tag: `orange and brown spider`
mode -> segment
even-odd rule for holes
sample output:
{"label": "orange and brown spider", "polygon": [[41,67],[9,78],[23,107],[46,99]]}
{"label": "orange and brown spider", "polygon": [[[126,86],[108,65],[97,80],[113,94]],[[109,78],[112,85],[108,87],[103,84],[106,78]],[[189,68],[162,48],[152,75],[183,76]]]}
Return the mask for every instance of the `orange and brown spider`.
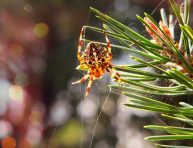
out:
{"label": "orange and brown spider", "polygon": [[82,37],[83,34],[85,30],[85,27],[82,27],[80,35],[79,40],[78,48],[77,57],[80,63],[79,67],[83,67],[87,69],[88,69],[87,74],[79,80],[75,82],[71,83],[74,84],[81,83],[89,79],[89,81],[86,90],[86,96],[87,96],[89,92],[93,81],[100,78],[105,72],[106,70],[110,75],[111,77],[118,81],[121,81],[119,73],[115,72],[112,65],[111,60],[112,62],[112,55],[110,41],[107,36],[107,33],[104,33],[107,44],[107,48],[104,47],[100,44],[92,42],[89,42],[86,46],[85,50],[83,51],[81,51],[84,41]]}

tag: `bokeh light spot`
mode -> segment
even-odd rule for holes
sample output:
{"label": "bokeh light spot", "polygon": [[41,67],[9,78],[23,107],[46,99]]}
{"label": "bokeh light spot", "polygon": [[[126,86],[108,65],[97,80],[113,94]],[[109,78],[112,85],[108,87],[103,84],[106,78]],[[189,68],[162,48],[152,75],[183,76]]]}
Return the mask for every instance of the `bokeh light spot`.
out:
{"label": "bokeh light spot", "polygon": [[18,43],[14,43],[10,45],[10,53],[12,57],[17,58],[21,57],[23,54],[23,47]]}
{"label": "bokeh light spot", "polygon": [[49,30],[49,28],[47,24],[43,23],[39,23],[35,24],[35,25],[33,29],[33,32],[35,36],[39,38],[43,38],[48,34]]}
{"label": "bokeh light spot", "polygon": [[5,148],[15,148],[16,146],[16,142],[14,138],[9,136],[8,136],[4,138],[3,137],[2,143],[2,147]]}
{"label": "bokeh light spot", "polygon": [[32,111],[30,115],[29,120],[32,122],[38,122],[42,117],[42,113],[39,111]]}
{"label": "bokeh light spot", "polygon": [[10,122],[5,120],[0,120],[0,132],[1,130],[0,135],[0,139],[1,139],[6,136],[12,133],[13,132],[13,128]]}
{"label": "bokeh light spot", "polygon": [[82,126],[80,122],[75,119],[71,119],[73,120],[69,120],[64,126],[63,125],[60,129],[58,128],[53,136],[53,148],[58,147],[55,145],[54,144],[60,143],[66,146],[67,147],[77,147],[77,145],[79,145],[81,141],[79,140],[81,140],[80,135],[82,135],[82,140],[84,141],[86,137],[86,133],[84,128]]}
{"label": "bokeh light spot", "polygon": [[22,100],[23,96],[23,88],[21,86],[17,85],[12,85],[9,89],[9,95],[12,100],[16,100],[17,101]]}
{"label": "bokeh light spot", "polygon": [[18,73],[15,77],[14,81],[16,85],[17,84],[21,86],[27,86],[29,82],[29,79],[27,74],[25,73]]}

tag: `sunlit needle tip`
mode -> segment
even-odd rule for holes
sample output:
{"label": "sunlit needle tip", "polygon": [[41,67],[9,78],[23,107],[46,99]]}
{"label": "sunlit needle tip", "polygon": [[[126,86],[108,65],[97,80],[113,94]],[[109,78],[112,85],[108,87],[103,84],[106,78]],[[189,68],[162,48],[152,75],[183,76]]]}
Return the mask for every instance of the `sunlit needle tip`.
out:
{"label": "sunlit needle tip", "polygon": [[71,84],[76,84],[80,82],[78,81],[74,81],[76,82],[72,82]]}

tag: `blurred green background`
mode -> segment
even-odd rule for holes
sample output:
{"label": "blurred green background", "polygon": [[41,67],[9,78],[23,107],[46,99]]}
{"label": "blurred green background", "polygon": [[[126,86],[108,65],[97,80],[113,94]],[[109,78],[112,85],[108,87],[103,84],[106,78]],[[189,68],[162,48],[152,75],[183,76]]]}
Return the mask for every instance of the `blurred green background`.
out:
{"label": "blurred green background", "polygon": [[[21,148],[87,148],[90,144],[95,122],[103,104],[105,99],[109,93],[108,85],[111,81],[109,75],[104,75],[102,79],[95,81],[88,98],[84,99],[83,95],[86,83],[74,85],[71,85],[72,82],[82,77],[83,73],[75,69],[78,64],[76,57],[78,39],[80,30],[83,25],[102,26],[101,22],[94,17],[89,11],[90,6],[94,7],[113,17],[134,29],[145,34],[144,28],[136,19],[136,14],[143,15],[144,11],[150,13],[159,5],[160,0],[58,0],[1,0],[0,3],[0,99],[0,131],[1,147],[7,148],[3,143],[9,142],[14,147],[16,141],[16,147]],[[99,119],[98,124],[91,148],[152,148],[153,145],[142,139],[151,133],[143,129],[143,125],[162,121],[153,114],[148,112],[128,108],[123,105],[127,100],[124,96],[119,96],[116,91],[112,91]],[[113,63],[124,64],[130,62],[127,58],[128,54],[124,54],[119,51],[113,51],[114,59]],[[104,36],[87,30],[86,37],[99,41],[104,40]],[[157,17],[159,13],[159,9],[151,15]],[[166,2],[161,6],[165,7],[168,3]]]}

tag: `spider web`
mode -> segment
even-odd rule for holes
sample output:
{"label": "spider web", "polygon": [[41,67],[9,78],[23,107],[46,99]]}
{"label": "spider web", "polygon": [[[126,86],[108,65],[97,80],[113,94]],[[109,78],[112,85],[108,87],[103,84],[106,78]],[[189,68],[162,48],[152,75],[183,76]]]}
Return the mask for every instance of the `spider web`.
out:
{"label": "spider web", "polygon": [[[96,118],[93,131],[92,130],[92,135],[90,139],[90,141],[88,147],[88,148],[92,148],[94,140],[94,139],[96,132],[98,124],[104,108],[108,101],[111,93],[112,92],[110,88],[109,87],[109,91],[102,105],[102,106],[99,111],[98,116],[97,114]],[[152,12],[151,15],[156,12],[157,8],[158,10],[159,8],[165,1],[166,0],[162,0]],[[166,123],[155,115],[154,115],[155,117],[158,121],[159,122],[164,125],[166,125]],[[81,134],[81,143],[80,147],[83,148],[83,130],[82,128]],[[84,126],[84,121],[83,112],[81,112],[81,119],[82,127]],[[85,31],[83,34],[83,39],[85,39]],[[87,18],[87,22],[88,24],[88,19],[90,16],[90,11],[89,13],[89,17]],[[83,97],[81,95],[81,101],[83,101]],[[115,54],[117,53],[114,52],[113,54],[116,56]],[[85,46],[85,41],[84,44],[84,49],[86,45]],[[91,99],[93,98],[89,98],[89,97],[86,99]],[[98,97],[98,101],[101,101],[99,100],[100,98]],[[91,86],[94,87],[94,86],[95,85]],[[85,109],[84,106],[83,109]],[[99,102],[98,104],[100,104]]]}
{"label": "spider web", "polygon": [[[90,140],[88,147],[89,148],[91,148],[93,144],[94,139],[96,131],[99,121],[100,118],[102,114],[104,108],[108,100],[111,93],[111,89],[109,89],[108,94],[105,99],[102,105],[102,106],[99,111],[98,115],[96,116],[96,120],[94,124],[94,128],[91,134],[92,134]],[[83,127],[81,130],[81,139],[80,148],[83,148]],[[84,122],[83,111],[81,111],[81,126],[84,127]],[[100,106],[100,92],[98,96],[97,95],[98,101],[98,106]],[[88,25],[88,24],[90,17],[90,12],[89,10],[89,14],[87,18],[86,24]],[[86,31],[86,29],[83,33],[83,39],[85,39]],[[81,101],[82,103],[84,98],[85,100],[84,96],[83,98],[84,95],[81,95]],[[86,43],[84,42],[83,48],[87,47],[86,46]],[[92,86],[93,89],[93,87],[97,87],[94,83]],[[96,88],[100,90],[98,91],[101,92],[100,88]],[[91,99],[93,98],[89,98],[89,95],[88,98],[85,98],[87,99]],[[84,87],[86,88],[86,83]],[[81,108],[84,109],[85,109],[85,107]],[[80,93],[82,94],[81,91]],[[91,94],[90,92],[89,94]]]}
{"label": "spider web", "polygon": [[[96,121],[94,127],[93,132],[89,146],[89,148],[92,148],[92,146],[95,134],[99,120],[103,111],[103,109],[105,106],[108,100],[111,93],[111,89],[109,89],[109,92],[102,106],[102,108],[101,108],[99,113],[97,117],[96,116]],[[152,15],[156,12],[157,8],[158,10],[159,8],[165,1],[166,0],[162,0],[156,7],[152,12],[151,15]],[[163,125],[167,125],[164,121],[155,115],[153,115],[157,120],[159,122]],[[174,145],[176,145],[175,141],[174,140]],[[115,54],[114,52],[113,54]]]}

